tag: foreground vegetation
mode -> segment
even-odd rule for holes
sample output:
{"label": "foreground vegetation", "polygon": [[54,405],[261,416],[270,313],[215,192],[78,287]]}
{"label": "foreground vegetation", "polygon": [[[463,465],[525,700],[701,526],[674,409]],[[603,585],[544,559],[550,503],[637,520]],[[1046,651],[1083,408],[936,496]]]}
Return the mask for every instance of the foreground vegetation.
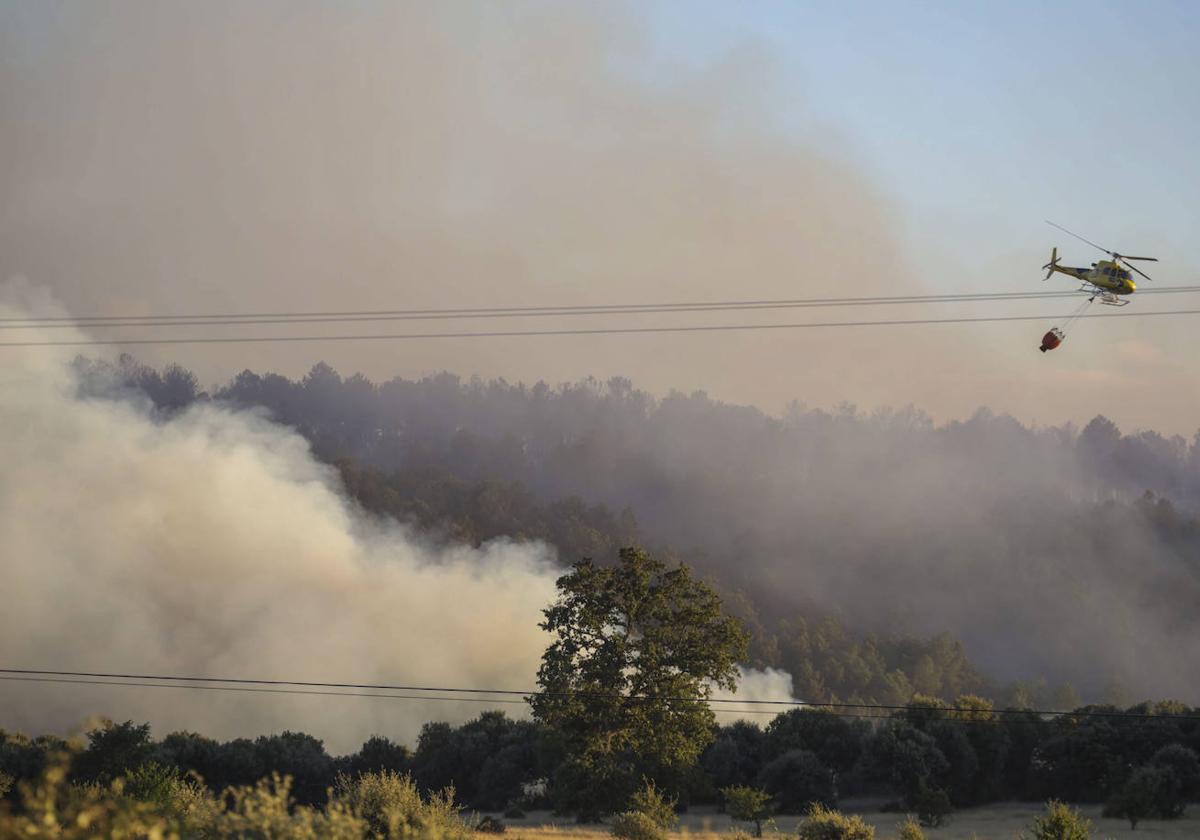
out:
{"label": "foreground vegetation", "polygon": [[[797,709],[778,716],[765,728],[742,722],[710,729],[712,740],[691,770],[662,790],[693,814],[709,814],[718,805],[751,833],[757,823],[784,825],[816,803],[832,808],[868,795],[897,815],[918,814],[927,827],[948,820],[953,827],[977,821],[981,805],[1015,799],[1034,801],[1056,798],[1082,804],[1131,828],[1148,820],[1170,820],[1197,828],[1184,812],[1186,803],[1200,800],[1200,729],[1194,709],[1146,704],[1127,711],[1152,715],[1144,718],[1067,716],[1047,721],[1031,713],[1000,715],[983,707],[971,714],[939,712],[918,701],[892,718],[872,723],[842,718],[821,710]],[[276,775],[290,779],[287,794],[297,805],[323,809],[348,799],[345,784],[367,779],[407,779],[412,793],[435,798],[452,786],[461,804],[474,810],[515,815],[554,807],[564,742],[540,722],[512,720],[500,712],[488,712],[461,726],[427,723],[414,749],[376,736],[351,755],[331,757],[316,737],[292,732],[221,742],[193,733],[177,732],[155,741],[148,725],[108,723],[90,732],[85,745],[46,735],[33,739],[15,733],[0,733],[0,790],[13,806],[22,800],[22,786],[37,785],[49,770],[63,783],[85,790],[108,790],[117,779],[125,779],[126,791],[182,791],[204,803],[228,789],[257,790],[260,781]],[[577,812],[568,809],[559,818],[571,820]],[[687,816],[692,831],[703,827]]]}
{"label": "foreground vegetation", "polygon": [[[408,840],[468,840],[505,833],[516,840],[729,840],[746,840],[746,833],[730,825],[726,816],[703,813],[686,815],[682,821],[653,787],[634,796],[627,811],[614,817],[607,827],[562,827],[514,812],[510,825],[493,817],[464,816],[449,790],[423,797],[410,777],[386,771],[339,777],[322,807],[302,805],[295,801],[291,779],[274,774],[252,785],[229,787],[216,797],[195,778],[182,777],[159,764],[148,764],[106,784],[73,782],[66,764],[54,763],[36,779],[19,784],[0,807],[0,838],[181,838],[301,838],[305,840],[356,840],[360,838],[404,838]],[[799,819],[771,821],[767,833],[777,840],[1086,840],[1129,840],[1147,833],[1144,828],[1136,834],[1121,824],[1053,802],[1044,807],[1008,805],[964,812],[950,825],[932,829],[920,827],[911,816],[882,813],[845,814],[817,805]],[[1168,840],[1196,837],[1200,824],[1194,819],[1152,826],[1150,833]]]}
{"label": "foreground vegetation", "polygon": [[38,779],[20,783],[0,817],[0,838],[305,838],[429,838],[433,840],[465,840],[473,834],[453,801],[453,790],[422,798],[411,778],[388,772],[362,774],[355,778],[340,776],[322,808],[298,805],[292,794],[292,779],[275,774],[249,786],[233,786],[214,797],[199,781],[183,777],[160,764],[146,764],[106,784],[71,782],[68,767],[58,762],[45,770]]}
{"label": "foreground vegetation", "polygon": [[[958,812],[950,822],[939,828],[919,827],[923,837],[930,840],[1039,840],[1033,829],[1035,820],[1048,816],[1046,803],[1000,803]],[[1177,821],[1145,823],[1132,831],[1126,821],[1103,817],[1099,806],[1082,805],[1076,808],[1081,822],[1086,820],[1091,826],[1087,837],[1093,840],[1193,840],[1200,835],[1200,817],[1190,816]],[[602,826],[562,824],[548,813],[530,813],[527,819],[509,822],[506,837],[528,840],[612,840],[608,829]],[[724,815],[702,808],[682,815],[677,829],[669,835],[674,840],[746,840],[746,835],[738,833],[741,826]],[[874,840],[916,840],[916,836],[902,832],[910,817],[901,813],[882,813],[877,810],[860,810],[866,803],[848,803],[847,815],[858,816],[874,833]],[[763,835],[774,840],[794,840],[802,816],[776,819],[775,833],[768,827]]]}

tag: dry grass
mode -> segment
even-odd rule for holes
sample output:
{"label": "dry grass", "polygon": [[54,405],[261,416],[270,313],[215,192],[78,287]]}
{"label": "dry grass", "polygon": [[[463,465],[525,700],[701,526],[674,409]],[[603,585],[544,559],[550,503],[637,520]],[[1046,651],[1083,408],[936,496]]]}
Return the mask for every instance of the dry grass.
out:
{"label": "dry grass", "polygon": [[[956,812],[944,827],[924,830],[928,840],[1016,840],[1045,809],[1036,803],[1004,803],[988,807]],[[1185,818],[1173,821],[1141,821],[1136,831],[1131,831],[1127,821],[1101,818],[1099,805],[1079,807],[1080,811],[1093,822],[1093,836],[1098,840],[1195,840],[1200,837],[1200,806],[1193,806]],[[548,812],[531,812],[522,820],[504,820],[509,826],[503,840],[611,840],[605,825],[578,825],[566,820],[556,821]],[[716,813],[711,809],[697,808],[681,817],[679,830],[671,833],[672,840],[727,840],[732,828],[753,828],[746,824],[735,824],[725,815]],[[850,804],[845,811],[858,813],[877,830],[877,840],[894,840],[906,815],[862,810]],[[793,836],[800,817],[786,816],[776,818],[778,832]],[[772,833],[764,829],[764,837],[770,840]]]}

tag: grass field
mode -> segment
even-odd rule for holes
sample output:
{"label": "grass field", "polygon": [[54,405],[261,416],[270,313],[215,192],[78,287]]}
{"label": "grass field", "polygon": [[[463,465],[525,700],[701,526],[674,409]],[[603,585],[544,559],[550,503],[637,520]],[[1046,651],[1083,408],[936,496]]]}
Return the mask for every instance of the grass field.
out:
{"label": "grass field", "polygon": [[[1016,840],[1045,809],[1034,803],[1004,803],[982,808],[956,812],[942,828],[924,830],[929,840]],[[1193,807],[1183,819],[1172,821],[1141,821],[1136,831],[1130,831],[1128,821],[1100,818],[1100,806],[1080,806],[1080,811],[1093,822],[1093,837],[1099,840],[1197,840],[1200,836],[1200,811]],[[504,820],[508,826],[505,840],[606,840],[609,836],[605,825],[579,825],[566,821],[556,822],[548,812],[531,812],[522,820]],[[697,808],[682,816],[673,840],[719,840],[736,826],[727,817],[707,808]],[[905,815],[860,809],[848,802],[842,809],[849,813],[857,813],[877,829],[877,840],[893,840]],[[776,819],[778,833],[793,834],[800,819],[791,815]],[[770,837],[769,831],[764,830],[764,837]],[[736,827],[747,828],[745,824]]]}

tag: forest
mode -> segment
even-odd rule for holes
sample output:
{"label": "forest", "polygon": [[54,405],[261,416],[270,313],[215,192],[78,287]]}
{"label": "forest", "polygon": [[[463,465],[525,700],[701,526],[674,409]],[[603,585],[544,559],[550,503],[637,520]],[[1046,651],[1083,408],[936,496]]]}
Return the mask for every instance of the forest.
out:
{"label": "forest", "polygon": [[551,387],[460,379],[449,374],[376,383],[317,364],[302,380],[244,371],[224,385],[204,391],[193,374],[173,364],[156,371],[126,356],[116,365],[78,359],[85,389],[148,398],[164,422],[198,400],[260,412],[304,435],[316,456],[336,468],[346,491],[361,507],[445,540],[481,544],[498,537],[543,541],[567,564],[580,557],[612,558],[620,546],[637,544],[690,566],[711,582],[752,635],[746,665],[782,668],[792,675],[795,696],[812,701],[907,702],[914,693],[947,698],[974,693],[1007,705],[1071,710],[1085,701],[1127,704],[1139,696],[1194,696],[1200,676],[1175,664],[1199,656],[1197,626],[1200,471],[1200,441],[1143,432],[1125,435],[1102,416],[1079,428],[1029,426],[982,409],[970,419],[937,425],[915,408],[860,413],[847,405],[833,412],[794,404],[780,418],[692,393],[655,398],[622,379]]}

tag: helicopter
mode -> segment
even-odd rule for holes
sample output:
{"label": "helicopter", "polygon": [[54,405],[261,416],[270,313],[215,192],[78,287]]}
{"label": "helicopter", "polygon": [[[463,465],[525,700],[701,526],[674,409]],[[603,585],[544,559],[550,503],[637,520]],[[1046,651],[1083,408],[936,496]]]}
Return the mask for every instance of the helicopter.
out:
{"label": "helicopter", "polygon": [[1124,306],[1130,302],[1127,297],[1135,292],[1137,287],[1132,278],[1132,271],[1148,280],[1154,279],[1128,262],[1132,260],[1143,261],[1158,261],[1153,257],[1127,256],[1104,248],[1047,219],[1049,224],[1109,255],[1110,259],[1092,263],[1090,268],[1060,266],[1056,247],[1052,250],[1051,261],[1041,267],[1047,271],[1044,281],[1049,279],[1053,273],[1058,272],[1082,281],[1079,291],[1090,294],[1089,302],[1099,298],[1101,303],[1116,306]]}
{"label": "helicopter", "polygon": [[[1092,263],[1090,268],[1060,266],[1056,247],[1052,249],[1051,261],[1041,267],[1047,271],[1044,281],[1057,272],[1082,281],[1079,291],[1089,295],[1087,302],[1068,319],[1067,326],[1083,313],[1082,308],[1099,298],[1101,303],[1114,306],[1124,306],[1130,302],[1127,298],[1135,292],[1137,287],[1132,277],[1132,271],[1149,280],[1154,279],[1127,261],[1133,260],[1146,261],[1158,261],[1153,257],[1126,256],[1104,248],[1047,219],[1048,224],[1088,244],[1109,255],[1110,259]],[[1053,326],[1043,337],[1039,349],[1044,353],[1057,347],[1066,339],[1065,329]]]}

